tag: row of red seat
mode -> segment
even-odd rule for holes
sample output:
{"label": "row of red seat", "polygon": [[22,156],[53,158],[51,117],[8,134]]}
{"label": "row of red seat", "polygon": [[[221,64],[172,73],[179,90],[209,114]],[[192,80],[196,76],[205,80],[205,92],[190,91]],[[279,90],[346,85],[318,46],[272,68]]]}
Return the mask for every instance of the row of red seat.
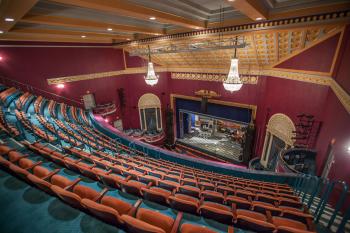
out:
{"label": "row of red seat", "polygon": [[12,135],[15,137],[19,135],[20,135],[20,133],[18,129],[13,125],[7,122],[4,115],[2,108],[0,108],[0,129],[7,133],[7,134]]}
{"label": "row of red seat", "polygon": [[48,106],[48,110],[51,116],[55,118],[57,117],[56,112],[56,105],[57,105],[56,101],[52,100],[50,100]]}
{"label": "row of red seat", "polygon": [[70,144],[75,146],[80,147],[82,146],[82,143],[78,141],[72,137],[70,137],[59,130],[60,129],[55,130],[54,126],[51,124],[49,124],[45,117],[44,117],[40,115],[36,115],[37,118],[41,125],[42,125],[52,133],[56,135],[58,135],[59,138]]}
{"label": "row of red seat", "polygon": [[16,107],[18,110],[22,110],[23,107],[29,99],[29,97],[32,95],[30,94],[32,93],[26,92],[20,96],[16,101],[15,103]]}
{"label": "row of red seat", "polygon": [[[226,206],[215,202],[211,195],[213,191],[204,189],[199,195],[203,198],[200,199],[181,193],[181,187],[175,188],[171,187],[172,181],[165,180],[161,180],[155,177],[151,178],[147,175],[141,175],[130,168],[131,161],[124,160],[126,166],[129,166],[128,169],[122,168],[124,171],[123,175],[127,178],[121,178],[95,166],[89,166],[81,160],[75,160],[60,154],[63,163],[66,167],[96,180],[100,180],[105,184],[118,188],[122,188],[126,192],[143,197],[152,201],[155,201],[161,204],[169,204],[172,208],[196,214],[200,214],[205,217],[210,218],[228,224],[235,223],[244,228],[255,230],[266,227],[269,231],[275,228],[271,223],[273,217],[281,217],[292,219],[291,223],[296,219],[304,222],[304,228],[313,229],[312,222],[312,216],[308,214],[292,210],[287,207],[286,209],[278,208],[272,206],[267,203],[263,203],[261,199],[252,202],[249,210],[237,208],[236,203],[238,197],[234,196],[227,196],[230,205]],[[50,156],[50,150],[45,149],[39,144],[35,144],[37,150],[41,150],[37,146],[42,147],[46,156]],[[248,225],[241,222],[241,215],[243,215],[244,222],[250,220]],[[83,158],[86,159],[89,153],[84,152],[79,154],[84,154]],[[96,161],[99,157],[90,158],[89,156],[90,161]],[[71,148],[70,152],[80,152]],[[57,151],[55,155],[55,161],[57,161]],[[254,218],[260,219],[258,222]],[[256,195],[258,198],[263,196]],[[261,219],[265,219],[263,223]]]}
{"label": "row of red seat", "polygon": [[41,113],[40,108],[41,110],[41,106],[44,100],[45,99],[41,96],[38,96],[34,102],[34,110],[36,114],[40,114]]}
{"label": "row of red seat", "polygon": [[[115,197],[107,195],[109,189],[104,189],[100,192],[83,185],[79,185],[80,178],[72,181],[62,176],[57,174],[61,169],[56,169],[51,171],[40,165],[42,161],[36,162],[32,161],[27,155],[24,155],[7,146],[0,145],[0,163],[1,167],[6,168],[27,182],[36,186],[49,194],[57,196],[67,203],[74,207],[87,212],[108,223],[125,229],[129,232],[141,233],[142,232],[177,233],[179,228],[181,233],[195,233],[199,232],[208,233],[216,233],[214,231],[202,226],[185,223],[179,227],[182,216],[180,211],[176,219],[149,209],[139,208],[142,200],[136,201],[134,206]],[[228,232],[233,233],[233,227],[228,227]]]}
{"label": "row of red seat", "polygon": [[25,127],[31,131],[33,131],[33,133],[39,137],[48,141],[51,142],[55,141],[56,139],[54,136],[49,133],[44,131],[34,124],[31,124],[29,120],[27,118],[24,112],[21,112],[17,110],[15,110],[15,114],[17,118]]}
{"label": "row of red seat", "polygon": [[0,101],[3,103],[5,103],[6,99],[17,91],[17,89],[13,87],[12,87],[10,88],[9,88],[5,90],[0,93]]}

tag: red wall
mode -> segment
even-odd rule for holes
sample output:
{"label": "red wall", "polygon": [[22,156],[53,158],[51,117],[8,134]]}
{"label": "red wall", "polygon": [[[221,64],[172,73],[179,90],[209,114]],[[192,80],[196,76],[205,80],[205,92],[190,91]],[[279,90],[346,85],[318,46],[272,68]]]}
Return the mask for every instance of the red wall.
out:
{"label": "red wall", "polygon": [[[46,79],[54,77],[109,71],[124,69],[124,58],[122,50],[107,48],[0,48],[0,56],[4,57],[0,64],[0,74],[51,92],[57,93],[78,100],[88,91],[95,93],[97,104],[116,102],[118,106],[117,88],[125,88],[125,102],[126,106],[122,114],[119,108],[116,114],[110,117],[111,122],[118,116],[123,117],[124,128],[139,128],[139,120],[137,107],[139,96],[150,92],[155,94],[161,99],[163,111],[169,103],[170,94],[176,94],[194,96],[194,92],[201,89],[211,90],[215,91],[221,95],[220,100],[257,105],[256,128],[256,143],[255,152],[257,156],[261,155],[267,121],[274,113],[284,113],[296,122],[296,115],[303,113],[315,115],[316,120],[321,120],[323,124],[317,144],[318,153],[318,165],[322,163],[328,143],[332,137],[337,138],[336,151],[337,164],[347,164],[349,154],[344,152],[350,136],[345,127],[349,127],[349,115],[328,87],[314,84],[271,77],[260,77],[257,85],[244,85],[239,92],[232,93],[225,91],[221,82],[212,82],[181,80],[170,79],[170,73],[161,73],[159,83],[153,87],[145,85],[143,75],[129,75],[68,83],[64,89],[60,90],[53,86],[48,85]],[[350,58],[338,65],[338,74],[336,78],[344,84],[349,83],[348,72]],[[350,173],[345,169],[335,169],[332,173],[332,177],[343,178],[350,177]],[[138,59],[127,57],[127,67],[138,67],[142,62]],[[319,53],[312,52],[313,56],[324,56]],[[348,53],[343,53],[342,56],[348,57]],[[345,47],[349,50],[349,42]],[[310,56],[304,59],[311,59]]]}

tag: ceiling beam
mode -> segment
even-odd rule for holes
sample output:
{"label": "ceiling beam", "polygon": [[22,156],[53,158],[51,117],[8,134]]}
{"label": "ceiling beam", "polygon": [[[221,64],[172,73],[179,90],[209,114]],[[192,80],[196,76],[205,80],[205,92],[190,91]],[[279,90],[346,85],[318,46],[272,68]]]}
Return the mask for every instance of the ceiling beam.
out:
{"label": "ceiling beam", "polygon": [[197,20],[191,19],[165,12],[157,10],[143,6],[132,3],[126,0],[106,0],[102,1],[98,0],[50,0],[50,1],[62,4],[71,5],[84,8],[105,12],[107,12],[143,20],[150,20],[150,17],[155,17],[157,22],[178,25],[184,27],[195,29],[205,29],[205,22]]}
{"label": "ceiling beam", "polygon": [[[131,36],[123,35],[111,34],[105,33],[85,32],[76,31],[64,30],[49,29],[29,28],[17,28],[10,31],[14,33],[27,34],[31,34],[52,35],[57,35],[70,36],[72,37],[86,39],[86,38],[103,39],[124,40],[133,39],[129,37]],[[81,37],[84,36],[84,38]]]}
{"label": "ceiling beam", "polygon": [[268,9],[263,5],[261,0],[237,0],[233,1],[227,1],[234,7],[232,8],[236,9],[248,17],[253,20],[263,20],[268,19]]}
{"label": "ceiling beam", "polygon": [[[26,1],[20,0],[4,0],[0,1],[0,30],[4,32],[6,32],[10,30],[33,6],[39,1],[37,0],[24,0]],[[5,18],[10,18],[14,20],[12,21],[5,21]]]}
{"label": "ceiling beam", "polygon": [[115,24],[107,23],[75,18],[70,18],[59,16],[37,15],[30,14],[22,18],[21,22],[46,25],[60,26],[71,27],[75,27],[83,29],[90,29],[107,30],[107,28],[111,28],[115,31],[121,32],[136,33],[155,35],[160,35],[164,34],[163,30],[151,28],[134,26],[127,25]]}
{"label": "ceiling beam", "polygon": [[84,38],[72,36],[53,35],[45,34],[34,34],[18,33],[8,32],[8,33],[0,35],[0,42],[1,40],[10,41],[30,41],[51,42],[61,42],[92,43],[110,43],[108,44],[115,42],[111,39],[107,38],[101,39],[103,38]]}

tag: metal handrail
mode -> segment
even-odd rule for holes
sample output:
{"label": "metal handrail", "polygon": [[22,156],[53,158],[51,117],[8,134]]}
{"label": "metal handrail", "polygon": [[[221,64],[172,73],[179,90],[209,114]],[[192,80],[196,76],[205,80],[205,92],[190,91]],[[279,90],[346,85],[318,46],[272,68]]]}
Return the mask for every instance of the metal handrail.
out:
{"label": "metal handrail", "polygon": [[16,80],[10,79],[6,77],[0,76],[1,83],[7,85],[15,87],[18,89],[25,91],[31,92],[32,94],[43,95],[39,93],[44,93],[43,97],[44,96],[51,99],[60,100],[65,100],[65,102],[69,102],[74,104],[72,105],[76,105],[79,107],[83,107],[83,103],[54,93],[40,89],[41,88],[34,87],[28,84],[23,83]]}

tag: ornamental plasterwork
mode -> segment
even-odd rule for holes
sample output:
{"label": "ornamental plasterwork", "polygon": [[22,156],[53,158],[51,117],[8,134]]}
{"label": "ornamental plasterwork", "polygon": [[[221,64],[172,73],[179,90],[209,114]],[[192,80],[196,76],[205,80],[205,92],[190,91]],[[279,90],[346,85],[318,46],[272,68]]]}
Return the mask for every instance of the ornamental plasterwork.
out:
{"label": "ornamental plasterwork", "polygon": [[278,137],[290,145],[293,145],[294,141],[292,138],[294,137],[293,131],[295,131],[295,127],[293,122],[287,115],[280,113],[279,113],[272,115],[268,123],[267,128],[269,132]]}

